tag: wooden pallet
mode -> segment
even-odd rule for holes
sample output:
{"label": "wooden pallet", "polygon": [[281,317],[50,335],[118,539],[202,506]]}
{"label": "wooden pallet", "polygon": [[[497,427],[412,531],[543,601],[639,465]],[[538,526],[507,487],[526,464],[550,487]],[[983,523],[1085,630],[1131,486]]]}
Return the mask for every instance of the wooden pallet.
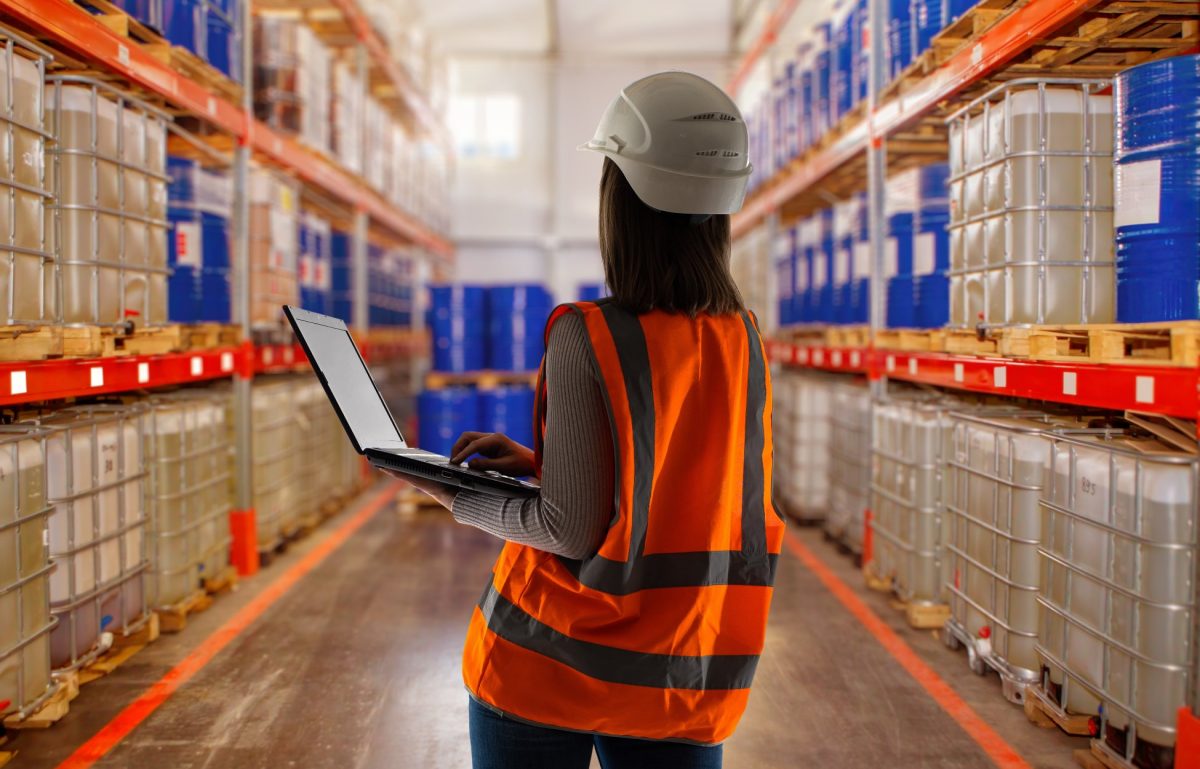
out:
{"label": "wooden pallet", "polygon": [[231,592],[236,589],[239,579],[235,566],[229,565],[213,576],[202,578],[202,586],[205,592],[211,596],[215,596]]}
{"label": "wooden pallet", "polygon": [[1128,769],[1128,765],[1123,762],[1115,760],[1098,745],[1097,741],[1093,740],[1089,749],[1078,749],[1073,752],[1073,758],[1076,764],[1085,769]]}
{"label": "wooden pallet", "polygon": [[1049,704],[1046,700],[1047,696],[1039,686],[1031,685],[1027,688],[1023,706],[1025,714],[1030,722],[1042,728],[1051,729],[1057,727],[1068,734],[1080,736],[1091,736],[1092,732],[1091,722],[1094,716],[1067,713]]}
{"label": "wooden pallet", "polygon": [[874,562],[868,562],[863,565],[862,571],[867,588],[874,591],[886,593],[890,593],[894,590],[893,578],[881,576],[876,572]]}
{"label": "wooden pallet", "polygon": [[900,351],[921,352],[941,351],[944,347],[946,332],[941,329],[883,329],[875,331],[875,348]]}
{"label": "wooden pallet", "polygon": [[205,610],[212,605],[212,598],[205,589],[198,589],[172,605],[155,609],[162,632],[171,633],[177,633],[186,629],[188,618],[191,615]]}
{"label": "wooden pallet", "polygon": [[1101,4],[1076,18],[1054,34],[1034,43],[1028,55],[1008,67],[1007,75],[1013,77],[1043,76],[1049,74],[1061,77],[1108,77],[1133,65],[1188,53],[1200,42],[1200,7],[1192,0],[1117,0]]}
{"label": "wooden pallet", "polygon": [[915,602],[909,602],[896,598],[892,603],[893,607],[903,612],[907,622],[913,629],[930,629],[939,630],[944,627],[945,623],[950,617],[950,607],[946,604],[934,604]]}
{"label": "wooden pallet", "polygon": [[445,508],[438,502],[431,497],[415,489],[408,488],[399,492],[396,499],[396,509],[398,514],[403,517],[409,517],[424,513],[438,513],[445,512]]}
{"label": "wooden pallet", "polygon": [[971,41],[976,39],[997,22],[1030,0],[981,0],[977,5],[969,10],[945,28],[933,38],[931,46],[935,66],[939,66],[954,55]]}
{"label": "wooden pallet", "polygon": [[480,389],[489,389],[509,385],[524,385],[533,386],[536,382],[538,372],[513,372],[479,371],[461,373],[429,372],[425,378],[425,388],[433,390],[456,386],[474,386]]}
{"label": "wooden pallet", "polygon": [[98,358],[131,355],[157,355],[186,350],[184,326],[177,324],[168,324],[163,326],[145,327],[136,327],[132,329],[112,328],[97,326],[70,326],[63,329],[64,339],[63,353],[65,357]]}
{"label": "wooden pallet", "polygon": [[184,348],[188,350],[206,350],[221,347],[237,346],[242,342],[241,326],[231,324],[202,323],[183,326]]}
{"label": "wooden pallet", "polygon": [[1200,320],[1171,323],[1119,324],[1100,324],[1004,329],[1001,334],[1001,354],[1014,357],[1027,357],[1035,360],[1195,367],[1200,364]]}
{"label": "wooden pallet", "polygon": [[9,362],[30,361],[61,357],[64,351],[63,328],[54,326],[10,325],[12,326],[0,326],[0,361]]}
{"label": "wooden pallet", "polygon": [[77,671],[79,685],[83,686],[110,674],[151,643],[157,640],[160,634],[160,626],[159,617],[155,612],[151,612],[140,629],[127,636],[114,634],[112,647],[94,661]]}
{"label": "wooden pallet", "polygon": [[79,695],[79,675],[76,671],[56,676],[58,688],[39,708],[24,719],[18,719],[15,714],[4,719],[3,726],[7,730],[45,729],[62,719],[70,711],[70,703]]}

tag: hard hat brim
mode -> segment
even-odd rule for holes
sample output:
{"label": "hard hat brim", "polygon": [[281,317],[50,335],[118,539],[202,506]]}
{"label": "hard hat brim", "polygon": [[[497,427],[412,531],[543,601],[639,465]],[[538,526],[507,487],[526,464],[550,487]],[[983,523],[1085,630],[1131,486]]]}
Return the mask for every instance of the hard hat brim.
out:
{"label": "hard hat brim", "polygon": [[640,200],[656,210],[673,213],[718,215],[736,213],[743,206],[748,181],[753,169],[749,165],[742,171],[722,177],[679,173],[626,157],[589,142],[578,146],[579,151],[593,151],[610,158],[620,169]]}

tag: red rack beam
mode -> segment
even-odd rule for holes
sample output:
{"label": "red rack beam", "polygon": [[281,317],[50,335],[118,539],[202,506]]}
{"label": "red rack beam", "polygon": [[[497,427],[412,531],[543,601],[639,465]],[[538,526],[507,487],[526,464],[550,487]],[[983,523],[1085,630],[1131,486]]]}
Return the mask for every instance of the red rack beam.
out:
{"label": "red rack beam", "polygon": [[121,393],[143,389],[180,385],[230,377],[237,367],[239,351],[235,346],[202,351],[151,356],[128,356],[92,359],[63,359],[0,364],[0,407],[40,401]]}
{"label": "red rack beam", "polygon": [[1121,411],[1131,409],[1195,419],[1200,412],[1200,369],[1187,367],[1057,363],[1006,358],[965,356],[936,353],[916,353],[884,350],[801,347],[776,343],[770,348],[773,358],[787,366],[887,376],[893,379],[1002,396]]}

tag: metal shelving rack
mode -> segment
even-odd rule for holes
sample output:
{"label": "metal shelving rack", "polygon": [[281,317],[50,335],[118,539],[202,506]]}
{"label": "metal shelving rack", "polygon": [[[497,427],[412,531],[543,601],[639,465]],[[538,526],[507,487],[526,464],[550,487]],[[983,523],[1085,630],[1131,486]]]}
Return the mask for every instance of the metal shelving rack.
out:
{"label": "metal shelving rack", "polygon": [[[870,35],[871,63],[867,106],[860,119],[842,129],[832,142],[798,159],[767,181],[732,219],[733,238],[742,237],[758,226],[768,227],[768,242],[773,243],[782,213],[811,209],[823,184],[855,164],[865,164],[872,260],[870,330],[868,346],[855,348],[803,346],[783,341],[768,342],[770,359],[786,367],[866,375],[876,398],[886,398],[889,379],[982,393],[1119,411],[1135,410],[1191,419],[1200,419],[1200,358],[1191,367],[1045,362],[1012,358],[879,349],[872,342],[884,324],[886,288],[883,278],[885,225],[884,184],[888,168],[887,146],[893,137],[931,115],[942,105],[999,76],[1016,59],[1085,13],[1101,10],[1119,14],[1133,22],[1152,5],[1175,8],[1199,25],[1200,5],[1182,2],[1139,3],[1120,0],[1029,0],[974,37],[910,87],[881,98],[883,34]],[[1192,708],[1182,707],[1178,715],[1176,769],[1200,769],[1200,646],[1194,649]],[[746,54],[728,85],[735,91],[755,64],[770,48],[797,5],[791,0],[778,0],[759,38]],[[870,29],[880,30],[887,11],[887,0],[869,0]],[[1198,51],[1195,42],[1177,53]],[[1196,604],[1200,606],[1200,584],[1196,585]],[[1069,41],[1087,47],[1089,39]],[[869,537],[863,560],[869,559]],[[1200,637],[1200,615],[1195,619]]]}
{"label": "metal shelving rack", "polygon": [[[367,342],[367,240],[374,227],[391,240],[414,244],[432,255],[444,269],[453,266],[454,246],[416,217],[387,201],[360,177],[256,120],[253,113],[251,0],[243,3],[242,61],[246,64],[242,102],[236,104],[161,62],[134,41],[111,30],[97,18],[69,0],[0,0],[0,18],[50,46],[162,99],[180,113],[193,117],[232,140],[233,216],[231,220],[232,270],[237,293],[233,299],[233,315],[246,340],[251,339],[249,278],[249,168],[252,154],[352,210],[353,285],[355,313],[353,329],[364,354],[413,354],[416,343],[371,346]],[[236,410],[236,504],[230,520],[233,563],[243,576],[257,572],[259,556],[253,505],[251,447],[252,381],[255,375],[308,368],[302,350],[296,345],[258,345],[245,341],[240,346],[165,355],[0,363],[0,407],[32,402],[119,393],[227,378],[233,378]],[[448,152],[449,142],[445,127],[404,68],[395,61],[355,0],[328,0],[353,35],[355,59],[364,88],[368,90],[372,71],[380,73],[395,95],[404,120]]]}

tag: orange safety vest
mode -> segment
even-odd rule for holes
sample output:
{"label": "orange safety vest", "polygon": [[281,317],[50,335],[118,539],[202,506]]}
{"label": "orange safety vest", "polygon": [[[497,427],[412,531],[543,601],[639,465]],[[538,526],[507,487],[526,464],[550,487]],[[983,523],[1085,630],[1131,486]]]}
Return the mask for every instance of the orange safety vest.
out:
{"label": "orange safety vest", "polygon": [[[586,325],[611,424],[616,462],[615,516],[597,553],[579,562],[508,541],[494,566],[493,577],[471,619],[463,660],[464,682],[474,698],[509,716],[542,725],[600,734],[716,744],[731,736],[746,706],[751,682],[761,652],[784,525],[771,502],[771,388],[761,337],[749,313],[696,317],[658,312],[637,315],[605,301],[561,306],[550,317],[545,334],[567,311],[579,314]],[[538,383],[537,466],[544,427],[545,371]]]}

